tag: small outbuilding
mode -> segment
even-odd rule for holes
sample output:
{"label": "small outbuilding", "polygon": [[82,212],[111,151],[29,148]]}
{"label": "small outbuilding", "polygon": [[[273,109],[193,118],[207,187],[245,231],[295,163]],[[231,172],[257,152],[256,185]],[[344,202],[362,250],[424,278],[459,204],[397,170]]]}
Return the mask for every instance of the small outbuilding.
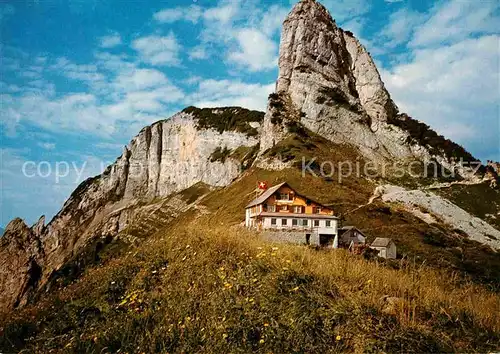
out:
{"label": "small outbuilding", "polygon": [[344,248],[348,248],[352,245],[359,246],[365,244],[366,237],[361,230],[353,226],[344,226],[338,229],[339,241],[340,246]]}
{"label": "small outbuilding", "polygon": [[383,258],[390,259],[395,259],[397,254],[396,246],[392,239],[388,238],[376,238],[370,246],[370,248],[371,248],[378,251],[378,256]]}

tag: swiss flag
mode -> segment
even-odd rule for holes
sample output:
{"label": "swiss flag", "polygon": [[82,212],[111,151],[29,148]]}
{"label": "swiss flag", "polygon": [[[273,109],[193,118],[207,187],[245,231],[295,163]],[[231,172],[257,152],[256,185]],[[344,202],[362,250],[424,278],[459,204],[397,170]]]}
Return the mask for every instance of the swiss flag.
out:
{"label": "swiss flag", "polygon": [[262,190],[266,190],[268,187],[267,182],[261,181],[262,182],[258,182],[258,188]]}

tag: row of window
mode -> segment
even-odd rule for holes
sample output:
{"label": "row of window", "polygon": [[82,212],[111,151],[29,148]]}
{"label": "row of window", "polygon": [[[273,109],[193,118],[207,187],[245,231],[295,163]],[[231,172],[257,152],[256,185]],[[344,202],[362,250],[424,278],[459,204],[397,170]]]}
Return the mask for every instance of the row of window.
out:
{"label": "row of window", "polygon": [[[280,205],[279,208],[280,211],[288,211],[292,210],[294,214],[295,213],[304,213],[306,209],[302,206],[298,206]],[[266,210],[269,212],[276,212],[277,210],[277,206],[275,205],[267,205]],[[322,213],[321,212],[321,207],[314,207],[313,209],[313,213],[318,214]]]}
{"label": "row of window", "polygon": [[[305,219],[291,219],[291,225],[294,226],[309,226],[309,220]],[[283,218],[282,220],[281,218],[281,226],[286,226],[290,225],[289,223],[289,219],[287,219]],[[313,226],[318,227],[320,226],[320,220],[312,220],[313,224]],[[276,224],[277,226],[277,219],[275,218],[271,218],[271,225],[275,226]],[[325,223],[325,227],[331,227],[331,221],[326,219]]]}

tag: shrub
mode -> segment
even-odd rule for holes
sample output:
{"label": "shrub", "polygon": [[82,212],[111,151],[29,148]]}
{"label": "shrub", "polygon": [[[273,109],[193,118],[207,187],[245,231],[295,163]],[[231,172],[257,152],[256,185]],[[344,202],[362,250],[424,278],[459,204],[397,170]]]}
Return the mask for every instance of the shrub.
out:
{"label": "shrub", "polygon": [[220,162],[224,163],[226,159],[231,153],[231,149],[229,149],[225,146],[224,148],[218,147],[214,150],[210,157],[210,161],[213,162],[219,161]]}
{"label": "shrub", "polygon": [[264,115],[264,113],[258,111],[250,110],[238,107],[212,108],[205,108],[201,109],[193,106],[191,106],[184,109],[182,112],[192,114],[197,121],[197,127],[200,129],[213,129],[221,133],[225,131],[236,131],[247,134],[249,136],[258,136],[258,131],[254,128],[248,123],[255,122],[262,123]]}
{"label": "shrub", "polygon": [[423,146],[429,147],[432,154],[439,154],[444,153],[449,158],[453,158],[458,159],[462,158],[464,162],[472,162],[477,160],[472,155],[461,146],[445,138],[441,135],[439,135],[427,125],[424,123],[414,119],[405,114],[400,114],[389,120],[389,123],[397,126],[408,132],[411,138],[410,143],[417,143]]}

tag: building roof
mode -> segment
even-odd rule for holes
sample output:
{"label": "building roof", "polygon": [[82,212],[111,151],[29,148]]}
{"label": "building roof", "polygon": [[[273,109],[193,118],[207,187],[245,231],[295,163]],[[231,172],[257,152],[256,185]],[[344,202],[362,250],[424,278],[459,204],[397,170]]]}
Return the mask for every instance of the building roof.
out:
{"label": "building roof", "polygon": [[366,236],[361,230],[354,226],[344,226],[340,228],[338,228],[338,232],[339,236],[344,235],[342,234],[349,232],[347,231],[355,230],[360,233],[363,237],[367,237]]}
{"label": "building roof", "polygon": [[262,193],[262,194],[247,205],[246,208],[248,208],[261,204],[267,200],[270,197],[280,188],[284,185],[288,183],[284,182],[283,182],[275,186],[271,187]]}
{"label": "building roof", "polygon": [[388,247],[389,245],[392,241],[392,239],[388,238],[376,238],[371,245],[373,247]]}
{"label": "building roof", "polygon": [[339,227],[339,232],[340,230],[344,231],[348,231],[354,229],[356,229],[356,227],[352,226],[344,226],[340,228]]}
{"label": "building roof", "polygon": [[[339,235],[340,235],[348,231],[355,229],[357,230],[355,226],[341,226],[343,227],[339,227]],[[360,232],[362,233],[361,230]]]}
{"label": "building roof", "polygon": [[335,220],[339,218],[337,217],[332,215],[320,214],[309,214],[297,213],[271,212],[262,212],[257,215],[261,216],[278,217],[298,218],[307,219],[305,218],[314,219],[324,219]]}

